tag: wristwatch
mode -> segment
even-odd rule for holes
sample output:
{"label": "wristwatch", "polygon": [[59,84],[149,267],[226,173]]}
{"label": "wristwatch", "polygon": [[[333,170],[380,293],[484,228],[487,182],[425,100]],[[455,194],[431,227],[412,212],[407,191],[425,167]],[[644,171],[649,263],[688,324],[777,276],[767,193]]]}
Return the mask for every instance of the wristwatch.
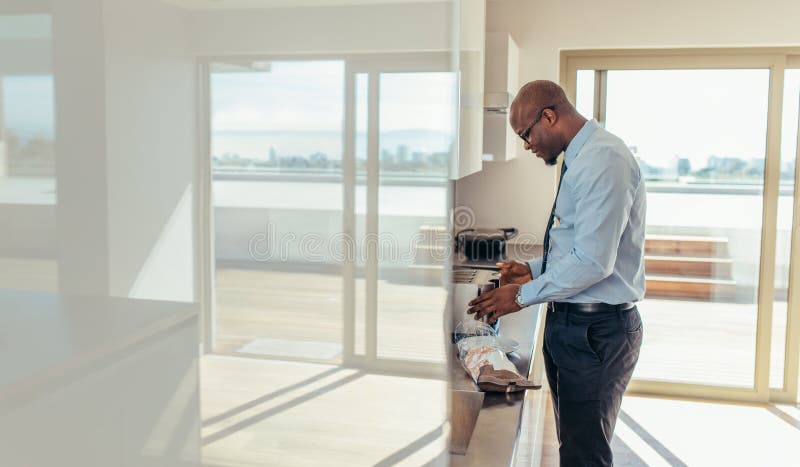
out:
{"label": "wristwatch", "polygon": [[520,286],[517,293],[515,297],[515,302],[522,308],[526,307],[525,306],[525,305],[522,298],[522,291],[521,286]]}

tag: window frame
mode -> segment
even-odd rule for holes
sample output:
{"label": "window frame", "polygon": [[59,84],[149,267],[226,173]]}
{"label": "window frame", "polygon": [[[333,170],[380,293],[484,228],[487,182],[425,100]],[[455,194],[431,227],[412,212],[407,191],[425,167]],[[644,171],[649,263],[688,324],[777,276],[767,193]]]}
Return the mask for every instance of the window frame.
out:
{"label": "window frame", "polygon": [[[800,47],[731,47],[723,48],[604,49],[561,50],[559,60],[560,82],[570,100],[575,102],[578,70],[595,70],[594,118],[603,125],[605,120],[605,75],[608,70],[711,69],[770,69],[762,220],[754,379],[754,387],[745,389],[693,384],[649,381],[631,381],[630,391],[637,393],[686,396],[743,401],[796,403],[798,398],[798,377],[800,361],[800,280],[792,280],[799,274],[800,261],[800,165],[796,163],[787,314],[787,328],[784,361],[784,383],[782,389],[770,389],[769,384],[770,349],[773,315],[775,264],[780,167],[781,126],[785,69],[800,68]],[[800,160],[799,144],[795,161]]]}

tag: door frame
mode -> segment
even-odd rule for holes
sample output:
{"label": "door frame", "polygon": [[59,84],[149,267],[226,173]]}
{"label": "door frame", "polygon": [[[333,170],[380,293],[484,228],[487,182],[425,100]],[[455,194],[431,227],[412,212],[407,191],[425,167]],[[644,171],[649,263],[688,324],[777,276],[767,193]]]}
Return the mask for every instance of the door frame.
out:
{"label": "door frame", "polygon": [[[777,212],[779,192],[781,129],[785,69],[800,67],[800,47],[745,47],[739,48],[625,49],[563,50],[560,54],[560,81],[571,101],[575,101],[578,70],[595,70],[602,83],[607,70],[710,69],[770,69],[764,177],[760,265],[759,274],[754,380],[753,388],[737,388],[683,383],[633,380],[628,388],[634,393],[695,397],[757,402],[797,402],[800,337],[800,329],[800,285],[791,279],[800,273],[797,269],[800,261],[800,199],[798,186],[800,181],[800,164],[796,164],[792,238],[787,311],[787,330],[784,360],[784,383],[782,389],[769,389],[770,350],[773,315],[775,263],[775,243],[777,231]],[[605,117],[605,89],[601,93],[595,92],[595,117],[602,124]],[[800,162],[800,144],[795,159]]]}

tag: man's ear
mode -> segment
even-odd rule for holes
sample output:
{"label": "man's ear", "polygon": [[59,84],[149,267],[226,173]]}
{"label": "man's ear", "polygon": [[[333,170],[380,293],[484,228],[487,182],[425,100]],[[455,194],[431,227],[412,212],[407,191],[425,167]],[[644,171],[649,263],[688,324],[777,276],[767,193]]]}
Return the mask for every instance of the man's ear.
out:
{"label": "man's ear", "polygon": [[553,126],[555,125],[558,119],[558,114],[554,111],[550,109],[544,109],[542,113],[542,120],[544,120],[549,124],[547,125]]}

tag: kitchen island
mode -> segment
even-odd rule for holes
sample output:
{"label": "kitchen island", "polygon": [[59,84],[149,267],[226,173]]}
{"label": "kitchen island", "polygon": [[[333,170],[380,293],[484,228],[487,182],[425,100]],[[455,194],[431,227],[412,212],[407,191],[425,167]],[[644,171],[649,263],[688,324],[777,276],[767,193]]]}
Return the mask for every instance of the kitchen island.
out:
{"label": "kitchen island", "polygon": [[180,466],[199,465],[199,447],[198,314],[196,304],[10,290],[0,290],[0,402],[0,465],[35,467],[42,466]]}

